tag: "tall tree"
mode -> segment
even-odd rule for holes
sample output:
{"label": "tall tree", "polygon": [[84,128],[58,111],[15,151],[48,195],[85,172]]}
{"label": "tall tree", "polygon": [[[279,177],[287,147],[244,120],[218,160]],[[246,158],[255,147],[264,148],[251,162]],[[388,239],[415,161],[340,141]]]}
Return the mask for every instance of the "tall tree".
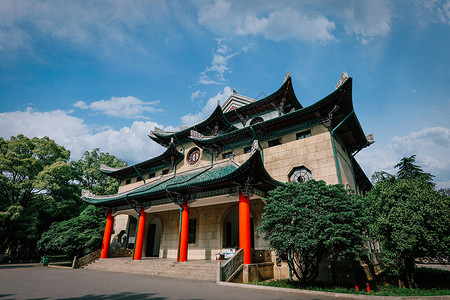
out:
{"label": "tall tree", "polygon": [[263,215],[260,229],[266,233],[266,238],[277,254],[285,258],[291,257],[287,261],[298,280],[303,283],[309,283],[317,279],[319,262],[328,256],[334,261],[341,260],[345,258],[353,259],[363,252],[362,232],[367,218],[362,213],[362,200],[359,196],[351,194],[340,185],[328,185],[323,181],[310,180],[304,183],[290,183],[284,187],[279,187],[269,193]]}
{"label": "tall tree", "polygon": [[69,162],[70,152],[47,137],[30,139],[21,134],[8,140],[0,139],[0,252],[7,250],[13,255],[31,256],[35,255],[36,243],[41,231],[47,229],[53,220],[69,218],[68,213],[79,213],[76,203],[80,204],[77,187],[71,183],[74,174]]}
{"label": "tall tree", "polygon": [[[105,217],[101,209],[95,207],[90,205],[79,215],[69,220],[65,220],[53,223],[48,231],[43,233],[38,243],[38,247],[39,251],[45,254],[58,254],[71,256],[78,255],[85,255],[100,248],[102,239],[102,234],[104,229]],[[117,192],[119,184],[117,181],[107,176],[99,171],[101,165],[104,164],[110,167],[122,167],[127,165],[125,162],[110,154],[102,152],[97,148],[90,151],[86,151],[83,155],[81,159],[73,163],[76,174],[77,182],[80,188],[87,189],[98,195],[113,194]]]}
{"label": "tall tree", "polygon": [[420,177],[424,180],[431,183],[434,176],[429,173],[424,172],[420,166],[414,164],[416,159],[415,160],[416,155],[413,155],[409,157],[403,157],[400,161],[400,162],[393,167],[398,168],[397,175],[398,179],[403,179],[408,177],[417,178],[415,177]]}
{"label": "tall tree", "polygon": [[433,183],[429,181],[432,176],[422,171],[420,167],[414,165],[414,156],[410,157],[402,159],[401,163],[396,166],[400,168],[397,176],[387,177],[383,180],[379,180],[369,193],[367,197],[367,214],[372,217],[372,224],[368,227],[370,235],[381,244],[382,251],[382,259],[389,272],[400,277],[404,266],[408,287],[415,288],[414,269],[414,261],[416,257],[440,254],[450,254],[450,197],[436,191]]}
{"label": "tall tree", "polygon": [[81,159],[74,163],[76,169],[79,177],[81,187],[85,189],[89,190],[95,194],[100,195],[113,194],[117,192],[119,184],[115,179],[107,176],[99,171],[101,165],[105,165],[109,167],[116,168],[127,166],[127,163],[111,154],[100,152],[100,148],[96,148],[91,151],[86,151],[81,158]]}

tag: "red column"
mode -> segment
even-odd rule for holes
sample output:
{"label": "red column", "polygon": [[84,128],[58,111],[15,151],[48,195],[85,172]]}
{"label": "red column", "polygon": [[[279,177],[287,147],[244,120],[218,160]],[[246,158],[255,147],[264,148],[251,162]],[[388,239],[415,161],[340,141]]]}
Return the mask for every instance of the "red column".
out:
{"label": "red column", "polygon": [[183,262],[187,261],[188,246],[189,224],[189,213],[190,209],[186,202],[184,203],[182,207],[183,208],[182,213],[180,240],[179,251],[179,262]]}
{"label": "red column", "polygon": [[107,217],[103,239],[100,258],[108,258],[110,242],[113,225],[114,218],[112,215],[112,208],[110,208],[108,212]]}
{"label": "red column", "polygon": [[245,197],[240,190],[239,192],[239,240],[240,248],[244,250],[243,256],[244,254],[244,264],[251,264],[251,242],[250,221],[249,198],[249,196]]}
{"label": "red column", "polygon": [[142,257],[142,253],[143,243],[145,228],[145,224],[147,213],[145,212],[143,207],[140,212],[140,214],[138,222],[138,227],[137,234],[135,242],[134,260],[140,260]]}

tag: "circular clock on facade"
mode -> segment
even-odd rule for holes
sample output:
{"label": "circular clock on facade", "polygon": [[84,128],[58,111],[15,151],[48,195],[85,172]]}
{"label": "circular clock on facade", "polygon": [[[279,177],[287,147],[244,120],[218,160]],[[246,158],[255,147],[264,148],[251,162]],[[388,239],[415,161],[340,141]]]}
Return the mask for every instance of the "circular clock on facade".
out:
{"label": "circular clock on facade", "polygon": [[188,156],[188,161],[189,165],[193,165],[197,163],[199,161],[200,155],[200,150],[197,148],[195,148],[191,150]]}
{"label": "circular clock on facade", "polygon": [[295,169],[293,173],[289,176],[290,182],[304,182],[312,178],[311,172],[308,169],[304,168],[297,168],[299,169]]}

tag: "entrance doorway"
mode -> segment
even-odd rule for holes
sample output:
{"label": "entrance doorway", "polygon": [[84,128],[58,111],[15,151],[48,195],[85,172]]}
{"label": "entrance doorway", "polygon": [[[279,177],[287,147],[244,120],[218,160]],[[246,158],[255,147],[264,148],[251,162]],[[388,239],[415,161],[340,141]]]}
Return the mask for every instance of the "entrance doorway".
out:
{"label": "entrance doorway", "polygon": [[154,218],[149,225],[147,236],[147,240],[145,256],[148,257],[159,257],[160,242],[161,236],[162,227],[161,222],[159,218]]}
{"label": "entrance doorway", "polygon": [[[239,209],[237,208],[228,214],[224,221],[223,228],[223,248],[239,248]],[[250,221],[251,243],[251,247],[254,248],[254,221],[252,216],[250,212]]]}

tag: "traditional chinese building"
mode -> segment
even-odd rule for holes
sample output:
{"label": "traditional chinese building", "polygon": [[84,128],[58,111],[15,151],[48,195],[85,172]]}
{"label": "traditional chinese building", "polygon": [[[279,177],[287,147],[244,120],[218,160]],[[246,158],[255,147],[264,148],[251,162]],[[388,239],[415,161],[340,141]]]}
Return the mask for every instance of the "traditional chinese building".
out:
{"label": "traditional chinese building", "polygon": [[[250,264],[252,260],[251,252],[255,249],[269,249],[268,243],[256,229],[260,224],[264,206],[264,197],[268,191],[292,181],[304,181],[312,178],[332,184],[339,183],[362,194],[371,188],[370,182],[353,156],[372,143],[373,139],[365,135],[354,111],[352,101],[352,80],[344,73],[332,93],[308,107],[303,107],[295,96],[291,78],[288,72],[281,87],[271,95],[259,100],[237,94],[234,90],[222,106],[218,105],[208,118],[197,124],[172,132],[167,132],[157,128],[148,135],[152,140],[167,148],[161,155],[128,167],[115,169],[104,166],[101,171],[107,175],[116,178],[120,183],[118,195],[96,196],[84,190],[82,197],[86,202],[109,209],[101,256],[106,259],[111,239],[135,251],[133,256],[136,261],[144,257],[171,258],[181,262],[194,259],[215,260],[218,253],[225,253],[224,249],[243,248],[243,264]],[[115,236],[110,235],[114,228]]]}

